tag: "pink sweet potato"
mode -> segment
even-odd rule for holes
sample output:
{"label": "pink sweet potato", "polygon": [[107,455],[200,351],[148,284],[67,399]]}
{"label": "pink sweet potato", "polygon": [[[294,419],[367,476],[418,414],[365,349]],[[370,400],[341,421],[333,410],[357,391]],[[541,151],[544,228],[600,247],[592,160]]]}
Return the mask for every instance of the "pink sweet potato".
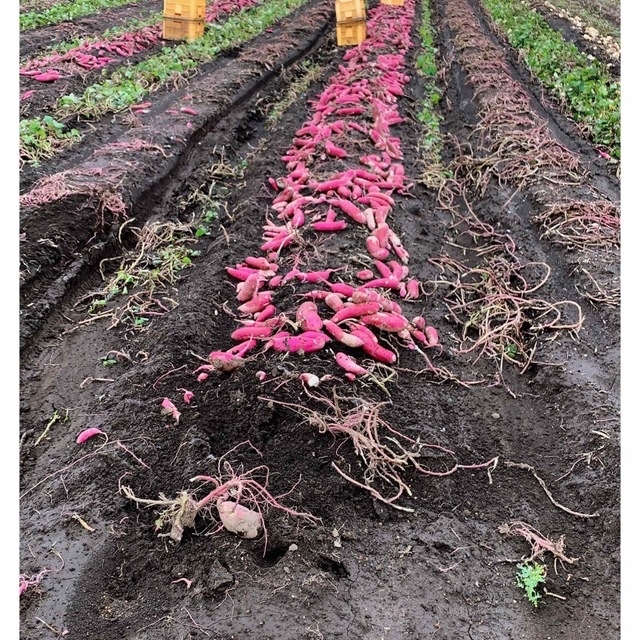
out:
{"label": "pink sweet potato", "polygon": [[330,286],[331,292],[344,295],[348,297],[352,295],[354,289],[352,286],[342,282],[331,283]]}
{"label": "pink sweet potato", "polygon": [[373,279],[374,275],[372,271],[369,269],[365,269],[356,273],[356,277],[361,280],[363,281],[367,281]]}
{"label": "pink sweet potato", "polygon": [[297,323],[303,331],[321,331],[323,324],[322,320],[318,313],[317,307],[315,303],[311,301],[306,301],[299,306],[296,313],[296,321]]}
{"label": "pink sweet potato", "polygon": [[332,337],[346,346],[352,348],[359,348],[363,346],[363,342],[362,339],[347,332],[338,325],[330,320],[324,320],[324,328]]}
{"label": "pink sweet potato", "polygon": [[366,218],[363,213],[358,207],[348,200],[340,198],[333,198],[328,201],[331,206],[338,208],[344,213],[350,217],[356,222],[360,224],[366,224]]}
{"label": "pink sweet potato", "polygon": [[181,414],[173,403],[170,399],[165,397],[162,402],[161,407],[161,413],[171,415],[178,425],[180,418]]}
{"label": "pink sweet potato", "polygon": [[278,352],[293,352],[308,353],[321,350],[330,339],[327,335],[319,332],[307,331],[301,334],[293,336],[287,334],[283,335],[281,334],[273,338],[273,349]]}
{"label": "pink sweet potato", "polygon": [[247,302],[252,299],[257,292],[260,284],[260,276],[256,273],[252,273],[245,281],[238,286],[237,295],[236,297],[239,302]]}
{"label": "pink sweet potato", "polygon": [[243,358],[245,354],[257,346],[258,343],[256,338],[251,338],[227,350],[227,354],[228,353],[237,358]]}
{"label": "pink sweet potato", "polygon": [[351,374],[355,376],[360,376],[368,374],[368,370],[357,364],[357,362],[352,357],[346,354],[341,352],[336,352],[335,357],[336,363],[346,371]]}
{"label": "pink sweet potato", "polygon": [[346,320],[376,313],[380,310],[380,303],[374,302],[370,303],[355,304],[351,306],[342,308],[337,312],[334,315],[331,319],[331,321],[337,324]]}
{"label": "pink sweet potato", "polygon": [[396,360],[396,355],[391,351],[376,343],[364,341],[363,350],[374,359],[386,364],[393,364]]}
{"label": "pink sweet potato", "polygon": [[426,326],[424,330],[425,335],[428,343],[431,347],[439,345],[439,338],[437,330],[432,326]]}
{"label": "pink sweet potato", "polygon": [[325,304],[335,313],[341,309],[345,306],[343,301],[340,295],[336,293],[331,292],[326,295],[324,299]]}
{"label": "pink sweet potato", "polygon": [[372,236],[368,236],[365,242],[368,253],[374,258],[381,261],[385,260],[389,257],[389,253],[388,249],[380,246],[379,239],[374,235],[370,235]]}
{"label": "pink sweet potato", "polygon": [[253,338],[268,338],[272,333],[272,328],[263,324],[255,324],[253,325],[240,327],[234,331],[231,335],[232,340],[239,341],[244,341]]}
{"label": "pink sweet potato", "polygon": [[[242,357],[229,352],[219,351],[214,351],[209,354],[208,359],[212,368],[215,370],[226,372],[231,372],[243,366],[244,362]],[[201,367],[198,370],[205,368]]]}
{"label": "pink sweet potato", "polygon": [[270,304],[266,307],[255,316],[255,321],[260,323],[265,321],[271,318],[275,315],[276,311],[276,306]]}
{"label": "pink sweet potato", "polygon": [[380,311],[376,314],[363,316],[360,319],[361,322],[367,325],[375,327],[388,332],[400,332],[407,328],[408,322],[403,316],[399,315]]}
{"label": "pink sweet potato", "polygon": [[251,299],[238,307],[238,311],[247,314],[253,314],[258,313],[265,309],[270,303],[273,292],[269,291],[255,294]]}
{"label": "pink sweet potato", "polygon": [[420,283],[414,279],[410,279],[406,284],[407,296],[406,294],[407,299],[417,299],[420,294]]}
{"label": "pink sweet potato", "polygon": [[59,72],[55,70],[53,70],[46,72],[37,74],[33,76],[33,79],[40,82],[53,82],[58,80],[62,77]]}
{"label": "pink sweet potato", "polygon": [[320,380],[317,375],[309,373],[302,373],[299,377],[303,384],[309,387],[318,387],[320,384]]}
{"label": "pink sweet potato", "polygon": [[102,435],[107,437],[107,434],[98,428],[94,427],[83,430],[77,437],[76,442],[81,445],[91,438],[97,435]]}
{"label": "pink sweet potato", "polygon": [[342,220],[330,221],[325,220],[316,222],[311,225],[314,230],[320,232],[337,232],[346,229],[348,225],[347,225],[346,221]]}

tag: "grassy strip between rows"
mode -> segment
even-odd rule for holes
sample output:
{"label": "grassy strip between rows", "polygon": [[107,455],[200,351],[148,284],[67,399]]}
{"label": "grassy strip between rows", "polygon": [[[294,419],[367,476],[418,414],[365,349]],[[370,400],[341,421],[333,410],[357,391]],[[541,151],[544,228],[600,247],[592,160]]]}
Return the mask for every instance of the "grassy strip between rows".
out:
{"label": "grassy strip between rows", "polygon": [[584,128],[595,144],[606,147],[614,158],[620,159],[620,86],[608,73],[605,65],[597,60],[591,60],[572,43],[567,42],[559,32],[550,27],[544,19],[523,3],[510,0],[482,0],[494,22],[503,30],[511,46],[521,51],[528,66],[550,93],[564,105],[572,118]]}
{"label": "grassy strip between rows", "polygon": [[71,20],[98,12],[109,8],[132,4],[132,0],[73,0],[70,2],[65,2],[54,5],[46,9],[39,11],[34,11],[22,14],[19,18],[19,27],[22,32],[31,29],[43,26],[52,25]]}
{"label": "grassy strip between rows", "polygon": [[436,85],[437,68],[430,9],[431,0],[422,0],[422,20],[419,30],[421,49],[416,62],[417,70],[425,79],[424,92],[425,96],[417,117],[423,126],[422,155],[425,166],[422,178],[427,186],[437,187],[445,176],[441,156],[443,145],[443,140],[440,129],[442,117],[436,109],[442,98],[441,90]]}
{"label": "grassy strip between rows", "polygon": [[[306,0],[272,0],[229,17],[224,23],[207,25],[204,36],[199,39],[168,48],[140,63],[119,69],[103,82],[90,85],[81,96],[70,94],[59,99],[53,114],[53,120],[73,116],[98,118],[110,113],[121,111],[139,102],[152,91],[192,74],[199,66],[212,60],[223,51],[236,47],[255,37],[306,2]],[[77,135],[58,128],[47,127],[44,133],[43,118],[20,121],[20,139],[21,159],[35,166],[44,159],[52,157],[58,149],[78,141]],[[50,137],[55,138],[52,145]]]}

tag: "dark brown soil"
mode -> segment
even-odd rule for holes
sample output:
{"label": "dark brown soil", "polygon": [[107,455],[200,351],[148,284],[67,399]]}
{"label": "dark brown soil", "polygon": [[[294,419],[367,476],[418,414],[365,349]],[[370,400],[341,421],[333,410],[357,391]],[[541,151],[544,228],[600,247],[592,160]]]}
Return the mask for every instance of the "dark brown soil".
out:
{"label": "dark brown soil", "polygon": [[[441,273],[432,260],[444,252],[472,268],[482,258],[462,245],[437,191],[419,183],[421,127],[415,116],[425,88],[415,69],[421,11],[417,11],[407,69],[410,78],[399,104],[406,121],[393,127],[405,153],[403,164],[415,185],[407,195],[394,194],[393,225],[412,258],[408,266],[429,293],[413,303],[401,300],[405,315],[424,315],[440,332],[442,348],[430,351],[432,364],[471,386],[438,376],[417,353],[401,349],[398,373],[385,394],[378,386],[344,381],[329,349],[305,356],[264,354],[249,358],[243,368],[197,383],[192,373],[211,350],[228,349],[236,326],[234,286],[224,268],[259,252],[265,215],[274,197],[266,179],[286,174],[281,157],[310,115],[308,100],[318,96],[346,53],[335,46],[333,2],[312,0],[287,22],[202,71],[185,89],[158,92],[153,109],[135,127],[105,119],[83,145],[42,167],[40,177],[74,169],[68,182],[76,191],[49,204],[23,206],[21,221],[20,572],[29,576],[49,568],[40,585],[21,595],[21,639],[40,640],[62,637],[78,640],[264,640],[337,639],[612,640],[620,636],[620,372],[619,307],[585,299],[583,267],[612,283],[618,277],[618,250],[575,251],[545,240],[532,218],[560,187],[534,184],[520,189],[493,181],[469,203],[478,218],[514,239],[518,259],[548,263],[552,274],[539,294],[549,301],[576,300],[585,316],[581,331],[540,335],[533,364],[522,373],[515,365],[457,352],[461,330],[446,308],[447,288],[431,286]],[[118,194],[131,228],[149,221],[185,222],[200,211],[189,196],[210,184],[224,206],[210,233],[194,245],[201,252],[166,293],[178,306],[137,328],[90,320],[81,298],[105,285],[101,277],[136,240],[104,193]],[[403,477],[412,492],[397,503],[413,511],[397,510],[339,476],[332,463],[363,482],[363,466],[350,444],[331,437],[277,402],[300,404],[321,411],[322,405],[309,399],[296,376],[304,370],[333,376],[317,392],[386,403],[381,416],[399,432],[454,453],[450,458],[437,449],[423,461],[436,471],[499,459],[494,469],[462,469],[441,478],[409,471]],[[155,509],[139,507],[118,489],[125,484],[140,498],[155,499],[194,487],[191,477],[214,474],[220,457],[231,451],[228,460],[247,470],[263,464],[270,470],[269,487],[287,506],[321,519],[314,523],[269,509],[266,520],[268,536],[246,541],[199,518],[179,544],[157,534]],[[446,161],[477,141],[471,132],[481,108],[455,42],[450,13],[467,0],[439,0],[431,5],[440,65]],[[619,200],[619,183],[573,125],[553,110],[471,2],[479,29],[507,54],[511,78],[522,87],[554,136],[580,159],[581,177],[571,194]],[[532,553],[525,538],[504,534],[503,524],[522,520],[553,541],[564,540],[568,563],[543,555],[548,570],[542,604],[533,608],[516,583],[516,564]],[[362,235],[355,229],[307,247],[308,269],[357,266],[350,257],[362,251]],[[323,73],[271,127],[264,114],[303,73],[302,60],[320,64]],[[173,398],[182,415],[178,424],[159,411],[163,397]],[[81,445],[74,441],[80,430],[95,426],[107,433]],[[241,173],[222,179],[212,168],[219,162],[245,167]],[[147,148],[124,154],[107,144],[144,140]],[[184,104],[198,110],[198,116],[172,117],[165,111]],[[290,290],[278,292],[278,305],[287,312],[297,303]],[[184,388],[196,393],[190,405],[181,400]],[[23,183],[23,194],[33,189],[33,175]],[[115,353],[116,364],[106,367],[102,358]],[[279,51],[264,64],[264,51]]]}

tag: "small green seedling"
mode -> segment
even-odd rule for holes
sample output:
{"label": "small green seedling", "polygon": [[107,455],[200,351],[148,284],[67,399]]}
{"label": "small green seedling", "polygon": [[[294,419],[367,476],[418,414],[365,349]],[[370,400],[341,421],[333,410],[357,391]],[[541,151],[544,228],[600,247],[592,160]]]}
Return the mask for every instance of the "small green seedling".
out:
{"label": "small green seedling", "polygon": [[518,348],[516,344],[512,343],[508,343],[506,347],[504,352],[506,356],[513,359],[514,357],[515,359],[518,354]]}
{"label": "small green seedling", "polygon": [[518,573],[516,577],[517,585],[524,590],[527,598],[534,607],[537,607],[542,597],[538,590],[540,585],[545,584],[546,574],[546,565],[535,562],[526,562],[517,565]]}

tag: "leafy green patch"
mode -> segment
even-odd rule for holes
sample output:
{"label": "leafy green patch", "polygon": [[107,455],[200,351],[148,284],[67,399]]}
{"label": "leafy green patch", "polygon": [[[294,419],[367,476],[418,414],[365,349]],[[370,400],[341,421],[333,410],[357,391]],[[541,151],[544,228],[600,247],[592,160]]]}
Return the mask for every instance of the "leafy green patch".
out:
{"label": "leafy green patch", "polygon": [[63,2],[55,4],[43,10],[25,13],[20,15],[19,20],[20,31],[48,25],[52,25],[95,13],[108,8],[129,4],[132,0],[73,0],[69,2]]}
{"label": "leafy green patch", "polygon": [[20,146],[20,161],[35,167],[40,165],[41,161],[54,156],[57,150],[80,140],[81,136],[76,129],[70,129],[49,115],[43,117],[21,121],[19,126]]}
{"label": "leafy green patch", "polygon": [[516,578],[517,586],[523,589],[528,600],[536,608],[543,597],[539,591],[540,585],[544,584],[546,579],[546,565],[535,562],[525,562],[517,565],[518,572]]}
{"label": "leafy green patch", "polygon": [[194,235],[196,238],[200,238],[204,236],[209,236],[211,232],[210,226],[212,222],[218,218],[218,211],[210,209],[209,210],[205,210],[201,217],[199,224],[195,230]]}
{"label": "leafy green patch", "polygon": [[592,60],[572,43],[566,41],[560,33],[549,26],[541,16],[530,10],[526,4],[509,0],[484,0],[484,4],[495,22],[502,29],[511,45],[521,52],[527,65],[540,81],[568,112],[571,117],[583,128],[595,144],[606,147],[614,158],[620,159],[620,86],[609,74],[605,65],[597,60]]}

